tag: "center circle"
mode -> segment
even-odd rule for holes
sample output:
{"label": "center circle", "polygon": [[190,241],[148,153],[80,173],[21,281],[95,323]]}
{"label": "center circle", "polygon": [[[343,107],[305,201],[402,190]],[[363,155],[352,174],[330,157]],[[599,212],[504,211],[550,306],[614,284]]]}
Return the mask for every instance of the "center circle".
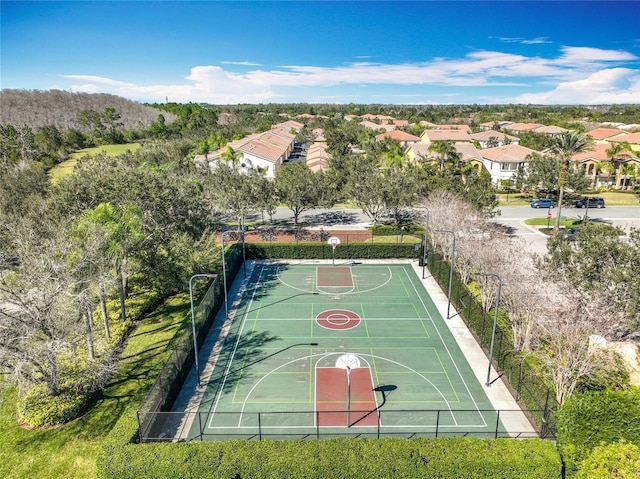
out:
{"label": "center circle", "polygon": [[339,330],[345,330],[354,328],[360,324],[361,320],[360,316],[352,311],[341,309],[333,309],[329,310],[326,310],[318,314],[315,319],[318,325],[326,329]]}

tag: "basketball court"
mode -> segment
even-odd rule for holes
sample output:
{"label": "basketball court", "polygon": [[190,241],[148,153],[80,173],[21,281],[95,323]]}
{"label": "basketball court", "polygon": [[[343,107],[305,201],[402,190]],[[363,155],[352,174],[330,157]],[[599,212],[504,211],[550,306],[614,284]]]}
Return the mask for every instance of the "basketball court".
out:
{"label": "basketball court", "polygon": [[218,327],[212,331],[206,364],[200,378],[201,385],[190,393],[183,391],[183,398],[190,395],[187,406],[178,404],[176,411],[187,411],[175,433],[178,440],[212,440],[261,437],[277,439],[344,436],[376,437],[397,435],[401,437],[463,435],[486,437],[509,434],[500,415],[485,392],[487,388],[478,378],[448,325],[426,289],[415,265],[408,262],[362,263],[254,261],[248,271],[246,280],[239,278],[229,297],[229,318],[217,318]]}

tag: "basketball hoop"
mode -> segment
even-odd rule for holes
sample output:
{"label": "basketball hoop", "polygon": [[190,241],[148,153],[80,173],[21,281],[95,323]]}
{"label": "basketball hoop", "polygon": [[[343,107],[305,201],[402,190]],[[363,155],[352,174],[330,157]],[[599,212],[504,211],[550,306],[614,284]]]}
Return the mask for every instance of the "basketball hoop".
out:
{"label": "basketball hoop", "polygon": [[335,252],[336,246],[340,244],[340,238],[336,236],[331,236],[327,241],[327,242],[331,247],[332,245],[332,264],[335,265]]}
{"label": "basketball hoop", "polygon": [[327,241],[327,242],[335,251],[336,245],[337,247],[340,243],[341,242],[339,237],[335,236],[331,236]]}

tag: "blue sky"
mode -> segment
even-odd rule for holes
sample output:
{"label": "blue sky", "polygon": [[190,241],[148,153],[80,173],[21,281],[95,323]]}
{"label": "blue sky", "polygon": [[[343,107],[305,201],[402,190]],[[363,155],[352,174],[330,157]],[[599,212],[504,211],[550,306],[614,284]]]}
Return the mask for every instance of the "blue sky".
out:
{"label": "blue sky", "polygon": [[306,2],[114,1],[103,2],[1,1],[1,87],[10,88],[110,93],[138,101],[208,102],[213,104],[268,103],[499,104],[507,103],[572,104],[640,103],[640,2],[554,1],[445,1]]}

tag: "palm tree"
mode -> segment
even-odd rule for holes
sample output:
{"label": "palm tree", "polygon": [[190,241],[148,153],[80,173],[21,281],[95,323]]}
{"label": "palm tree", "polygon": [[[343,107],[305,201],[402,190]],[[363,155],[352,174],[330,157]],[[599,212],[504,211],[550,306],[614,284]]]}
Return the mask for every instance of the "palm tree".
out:
{"label": "palm tree", "polygon": [[608,160],[600,161],[595,163],[594,178],[594,186],[598,186],[598,179],[600,172],[612,173],[615,172],[615,168],[612,162]]}
{"label": "palm tree", "polygon": [[575,155],[592,149],[592,139],[583,134],[572,131],[567,131],[557,136],[553,137],[550,150],[555,155],[559,165],[558,182],[559,190],[557,216],[554,227],[554,233],[559,233],[563,197],[569,171],[571,158]]}
{"label": "palm tree", "polygon": [[[618,171],[618,179],[623,175],[622,170],[625,166],[623,163],[627,160],[633,157],[633,151],[629,142],[616,142],[605,152],[610,159],[612,164],[614,167],[614,171]],[[618,166],[616,168],[616,162]]]}
{"label": "palm tree", "polygon": [[235,150],[230,146],[228,146],[226,151],[222,153],[221,157],[232,165],[233,170],[237,170],[241,160],[243,159],[243,152]]}
{"label": "palm tree", "polygon": [[440,171],[443,171],[446,163],[452,163],[454,170],[457,170],[459,161],[460,161],[461,157],[460,153],[456,150],[454,142],[449,140],[442,141],[438,140],[429,145],[428,151],[435,153],[439,160],[440,166]]}

